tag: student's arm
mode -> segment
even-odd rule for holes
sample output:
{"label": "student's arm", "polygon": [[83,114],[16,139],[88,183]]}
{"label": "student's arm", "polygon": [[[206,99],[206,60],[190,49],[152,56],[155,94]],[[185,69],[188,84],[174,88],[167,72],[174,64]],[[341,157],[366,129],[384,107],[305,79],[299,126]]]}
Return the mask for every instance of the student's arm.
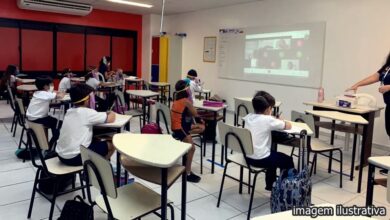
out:
{"label": "student's arm", "polygon": [[290,122],[286,121],[283,122],[285,122],[285,126],[284,130],[290,130],[292,128],[292,124]]}
{"label": "student's arm", "polygon": [[356,92],[356,90],[360,87],[372,84],[378,82],[379,82],[380,75],[377,71],[376,73],[374,73],[360,81],[354,84],[354,85],[347,89],[347,91],[352,90]]}
{"label": "student's arm", "polygon": [[115,112],[111,111],[109,112],[107,112],[107,116],[106,123],[113,123],[115,120],[116,116]]}
{"label": "student's arm", "polygon": [[271,130],[287,130],[291,129],[291,124],[290,122],[275,118],[271,116],[270,115],[269,122]]}
{"label": "student's arm", "polygon": [[198,117],[198,113],[197,111],[194,107],[192,103],[188,101],[186,101],[185,104],[187,108],[188,108],[190,112],[193,117]]}
{"label": "student's arm", "polygon": [[57,100],[58,99],[62,99],[65,95],[65,93],[63,92],[57,92],[56,95]]}

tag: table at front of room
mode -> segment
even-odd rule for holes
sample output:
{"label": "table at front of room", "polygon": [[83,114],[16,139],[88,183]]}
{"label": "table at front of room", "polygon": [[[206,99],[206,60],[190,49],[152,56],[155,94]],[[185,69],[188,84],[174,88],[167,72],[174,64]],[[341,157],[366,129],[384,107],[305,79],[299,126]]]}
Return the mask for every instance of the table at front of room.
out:
{"label": "table at front of room", "polygon": [[200,91],[199,91],[194,92],[198,94],[198,99],[201,100],[202,96],[202,94],[205,94],[205,100],[209,100],[211,95],[211,90],[207,89],[203,89]]}
{"label": "table at front of room", "polygon": [[[209,111],[207,112],[212,112],[213,114],[212,120],[216,123],[220,120],[222,120],[219,118],[218,117],[218,112],[223,111],[223,116],[222,118],[223,122],[225,122],[226,118],[226,111],[227,105],[225,105],[221,107],[213,107],[203,106],[203,102],[199,100],[194,100],[193,106],[197,109],[202,110]],[[211,169],[211,173],[214,173],[215,161],[215,157],[216,133],[215,131],[212,143],[212,150]],[[224,153],[224,149],[225,148],[221,147],[221,165],[223,165],[224,158],[223,157]],[[206,146],[206,140],[204,140],[204,146]]]}
{"label": "table at front of room", "polygon": [[[124,130],[125,126],[129,123],[132,117],[133,116],[126,115],[116,114],[115,121],[112,123],[106,123],[100,124],[93,126],[96,128],[108,128],[113,129],[116,131],[114,132],[120,133]],[[116,163],[116,173],[117,187],[121,186],[120,185],[121,169],[120,157],[120,153],[118,152],[117,152]],[[126,180],[127,182],[127,177]]]}
{"label": "table at front of room", "polygon": [[[159,98],[159,93],[154,92],[149,90],[127,90],[126,93],[130,95],[142,98],[143,101],[142,105],[143,115],[143,127],[146,123],[146,106],[148,105],[147,100],[148,98],[155,97]],[[148,108],[148,117],[150,114],[150,108]],[[149,116],[148,119],[149,121]]]}
{"label": "table at front of room", "polygon": [[[361,185],[363,169],[362,163],[364,166],[365,144],[367,141],[368,125],[368,121],[361,116],[359,115],[349,114],[336,111],[327,111],[311,110],[307,110],[306,113],[318,118],[324,118],[329,119],[333,121],[332,124],[334,124],[336,120],[337,121],[345,122],[350,123],[355,125],[357,131],[358,127],[359,126],[363,126],[363,130],[362,137],[363,137],[361,151],[359,170],[358,183],[357,192],[360,193],[361,191]],[[356,146],[354,146],[352,158],[351,163],[351,172],[350,177],[352,176],[353,178],[354,168],[353,170],[355,160],[354,155],[356,150]],[[371,150],[371,146],[370,145],[370,150]]]}
{"label": "table at front of room", "polygon": [[[157,87],[160,92],[160,98],[161,102],[163,99],[165,103],[165,99],[162,98],[165,97],[168,102],[168,106],[170,106],[170,101],[171,89],[171,85],[169,83],[163,82],[149,82],[149,89],[153,91],[152,87]],[[166,93],[168,93],[168,96],[166,96]],[[169,89],[166,89],[167,88]]]}
{"label": "table at front of room", "polygon": [[[161,219],[167,219],[167,195],[168,191],[167,178],[168,168],[172,167],[181,157],[183,166],[186,164],[186,156],[191,146],[190,144],[175,140],[171,135],[141,134],[134,134],[128,133],[126,134],[116,134],[113,138],[113,143],[118,152],[119,152],[130,159],[147,166],[151,166],[161,168]],[[185,219],[186,215],[186,197],[187,185],[186,172],[183,172],[182,177],[182,190],[181,213],[181,219]]]}

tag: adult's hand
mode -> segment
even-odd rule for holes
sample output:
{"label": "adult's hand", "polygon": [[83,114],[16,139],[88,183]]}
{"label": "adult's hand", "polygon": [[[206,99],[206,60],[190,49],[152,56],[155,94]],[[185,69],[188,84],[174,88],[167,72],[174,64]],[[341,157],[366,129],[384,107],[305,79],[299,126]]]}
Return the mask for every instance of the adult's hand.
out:
{"label": "adult's hand", "polygon": [[345,90],[346,92],[349,91],[353,91],[355,94],[358,88],[359,87],[355,85]]}
{"label": "adult's hand", "polygon": [[390,85],[383,85],[385,86],[380,86],[378,90],[379,92],[383,94],[389,91],[390,91]]}

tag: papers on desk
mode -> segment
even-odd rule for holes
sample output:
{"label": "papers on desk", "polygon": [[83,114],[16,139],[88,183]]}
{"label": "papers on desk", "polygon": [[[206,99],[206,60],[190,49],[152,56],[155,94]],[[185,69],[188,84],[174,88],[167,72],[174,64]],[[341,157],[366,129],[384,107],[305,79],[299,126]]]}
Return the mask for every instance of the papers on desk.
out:
{"label": "papers on desk", "polygon": [[300,134],[300,132],[304,129],[300,127],[295,125],[292,125],[292,128],[289,130],[284,130],[284,132],[291,134]]}
{"label": "papers on desk", "polygon": [[103,123],[95,126],[98,127],[115,128],[120,128],[126,125],[126,123],[128,123],[132,117],[133,116],[127,115],[116,114],[115,119],[116,120],[112,123]]}

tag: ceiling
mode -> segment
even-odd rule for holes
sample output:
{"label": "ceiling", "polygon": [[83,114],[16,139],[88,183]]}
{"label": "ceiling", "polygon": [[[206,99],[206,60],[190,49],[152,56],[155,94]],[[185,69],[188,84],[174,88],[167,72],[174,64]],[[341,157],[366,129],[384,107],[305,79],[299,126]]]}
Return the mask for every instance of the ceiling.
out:
{"label": "ceiling", "polygon": [[[165,13],[169,15],[170,14],[176,14],[208,9],[212,8],[216,8],[230,5],[239,4],[257,1],[261,0],[166,0],[165,7]],[[106,0],[69,0],[75,2],[91,4],[94,8],[99,9],[112,11],[116,11],[128,13],[143,14],[160,14],[162,6],[162,0],[130,0],[139,3],[144,3],[153,5],[153,8],[143,8],[110,2]]]}

